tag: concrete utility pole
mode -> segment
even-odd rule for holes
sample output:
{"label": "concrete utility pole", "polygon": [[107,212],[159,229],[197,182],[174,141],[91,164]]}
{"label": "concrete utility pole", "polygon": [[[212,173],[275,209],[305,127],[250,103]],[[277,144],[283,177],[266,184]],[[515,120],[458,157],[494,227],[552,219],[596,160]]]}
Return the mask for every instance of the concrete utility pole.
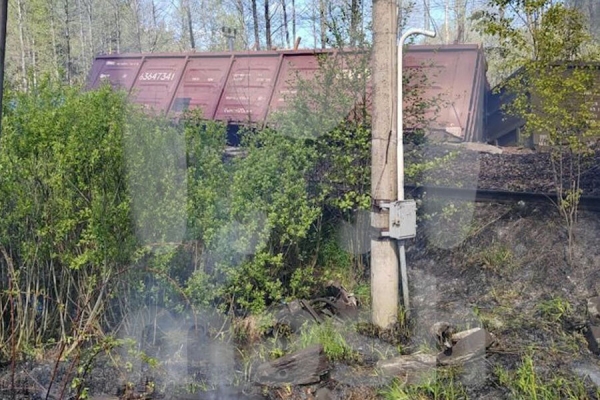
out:
{"label": "concrete utility pole", "polygon": [[396,0],[373,0],[374,37],[372,59],[373,81],[372,152],[371,186],[372,204],[371,223],[373,235],[371,241],[371,277],[372,323],[385,329],[397,321],[399,284],[398,261],[395,241],[389,238],[377,237],[379,232],[386,230],[389,225],[389,211],[381,208],[381,204],[394,202],[397,196],[396,179],[397,175],[396,162],[397,135],[396,118],[396,67],[398,4]]}

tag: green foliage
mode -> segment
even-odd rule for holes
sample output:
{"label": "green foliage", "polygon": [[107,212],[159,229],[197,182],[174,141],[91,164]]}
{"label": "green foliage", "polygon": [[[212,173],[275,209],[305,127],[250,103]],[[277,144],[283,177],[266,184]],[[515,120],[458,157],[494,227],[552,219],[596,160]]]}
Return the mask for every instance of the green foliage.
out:
{"label": "green foliage", "polygon": [[352,259],[350,254],[340,247],[338,240],[336,240],[335,236],[331,235],[325,239],[320,250],[318,262],[324,272],[326,280],[336,280],[346,287],[351,287],[349,279],[351,278],[348,273],[352,268]]}
{"label": "green foliage", "polygon": [[323,134],[317,143],[317,150],[320,155],[320,164],[324,169],[321,181],[322,189],[327,195],[326,202],[343,215],[349,215],[358,210],[367,210],[370,206],[370,175],[371,153],[371,129],[366,125],[347,122]]}
{"label": "green foliage", "polygon": [[50,82],[45,82],[29,94],[16,93],[8,96],[8,102],[16,105],[6,114],[2,142],[2,177],[1,186],[2,198],[0,206],[5,217],[1,225],[3,246],[20,249],[21,263],[35,262],[34,258],[42,259],[40,252],[50,259],[76,270],[92,263],[101,265],[108,258],[115,261],[125,261],[131,248],[130,225],[126,222],[129,210],[128,199],[118,194],[124,192],[125,174],[123,166],[123,151],[120,145],[126,106],[123,94],[103,88],[96,92],[79,93],[79,88],[68,88],[56,86]]}
{"label": "green foliage", "polygon": [[500,367],[496,367],[495,371],[499,384],[509,389],[513,397],[518,399],[531,400],[543,399],[548,400],[560,399],[579,400],[591,399],[587,392],[584,382],[577,377],[567,376],[560,373],[550,373],[543,377],[541,376],[540,369],[534,365],[534,354],[528,353],[523,358],[519,368],[515,371],[508,371]]}
{"label": "green foliage", "polygon": [[[194,111],[177,121],[158,115],[147,115],[126,101],[127,94],[106,86],[91,92],[45,80],[30,85],[28,92],[7,92],[3,135],[0,144],[0,234],[1,266],[7,268],[16,287],[0,294],[0,308],[5,308],[9,297],[27,297],[19,323],[21,345],[25,348],[35,340],[54,338],[60,343],[71,337],[68,353],[84,342],[83,332],[91,326],[113,327],[127,312],[161,306],[180,313],[191,307],[208,306],[258,313],[274,302],[290,297],[310,297],[325,279],[339,278],[351,288],[363,284],[364,266],[362,255],[352,254],[335,242],[336,226],[356,221],[358,211],[369,209],[371,139],[367,83],[370,74],[369,51],[350,54],[339,52],[321,60],[321,69],[311,83],[300,80],[294,110],[276,123],[277,129],[249,130],[243,134],[243,156],[225,160],[226,128],[221,124],[207,121]],[[44,311],[43,334],[36,334],[33,305],[38,298]],[[354,41],[364,43],[360,30],[349,18]],[[9,337],[5,323],[1,325],[0,339]],[[418,89],[407,84],[407,90],[418,100]],[[71,327],[82,328],[81,335],[70,331]],[[424,116],[424,106],[413,112]],[[5,274],[1,287],[8,287]]]}
{"label": "green foliage", "polygon": [[[66,350],[71,351],[86,339],[83,330],[99,315],[107,295],[111,292],[115,275],[130,262],[135,243],[130,216],[130,201],[126,191],[126,171],[124,167],[124,153],[121,143],[124,133],[125,115],[136,112],[127,105],[124,94],[105,87],[93,92],[83,92],[78,88],[68,88],[46,80],[27,93],[7,92],[0,151],[0,247],[3,251],[0,263],[2,269],[8,268],[16,292],[24,298],[35,299],[39,325],[46,327],[44,331],[34,329],[36,314],[29,311],[33,301],[20,303],[17,319],[20,345],[44,339],[73,337],[74,341]],[[0,295],[0,309],[6,306],[6,292]],[[91,310],[85,315],[78,315],[77,308]],[[4,280],[0,287],[9,287]]]}
{"label": "green foliage", "polygon": [[482,249],[476,252],[472,257],[472,261],[492,271],[500,274],[512,271],[515,266],[516,262],[514,255],[510,248],[502,244],[494,243],[487,248]]}
{"label": "green foliage", "polygon": [[[506,69],[512,72],[519,70],[509,78],[501,88],[512,95],[514,99],[507,109],[509,113],[523,118],[526,123],[526,130],[531,134],[535,133],[547,135],[550,146],[562,146],[574,152],[580,152],[584,147],[581,142],[591,135],[597,135],[596,123],[592,121],[594,116],[592,107],[598,97],[593,71],[585,66],[585,62],[594,61],[585,51],[585,46],[590,40],[585,28],[583,16],[576,10],[550,0],[492,0],[492,4],[501,7],[512,5],[515,12],[500,15],[489,12],[481,13],[478,18],[478,26],[487,35],[498,38],[504,51]],[[524,30],[515,23],[517,19],[529,22]]]}
{"label": "green foliage", "polygon": [[570,303],[565,299],[559,296],[542,302],[538,305],[538,309],[541,314],[544,318],[550,322],[554,323],[558,323],[562,321],[566,317],[570,315],[573,309]]}
{"label": "green foliage", "polygon": [[268,303],[280,300],[283,296],[283,292],[281,282],[277,272],[282,270],[283,264],[283,259],[282,255],[273,255],[266,253],[259,253],[254,256],[252,260],[241,265],[239,269],[234,269],[230,271],[230,279],[222,290],[225,296],[235,302],[245,310],[255,314],[262,312],[266,307]]}
{"label": "green foliage", "polygon": [[233,215],[243,221],[257,212],[262,213],[267,217],[263,230],[270,230],[274,246],[281,246],[288,242],[306,238],[312,225],[320,214],[320,194],[310,188],[308,179],[313,170],[317,155],[314,148],[298,140],[287,137],[270,130],[264,130],[247,136],[244,144],[248,151],[247,156],[238,160],[233,178],[232,209]]}
{"label": "green foliage", "polygon": [[303,327],[299,340],[299,348],[303,349],[316,344],[322,344],[325,355],[332,361],[350,360],[356,356],[340,331],[338,327],[335,327],[331,321],[328,320],[321,324],[315,324]]}
{"label": "green foliage", "polygon": [[386,399],[391,400],[426,400],[430,399],[437,400],[460,400],[467,399],[467,394],[465,389],[461,383],[455,381],[455,371],[448,369],[441,369],[436,372],[430,372],[438,375],[429,377],[424,376],[420,384],[408,384],[395,379],[391,385],[381,391],[382,396]]}
{"label": "green foliage", "polygon": [[437,181],[431,182],[426,175],[430,172],[442,168],[453,160],[457,158],[460,152],[450,152],[440,157],[427,158],[417,150],[411,152],[411,158],[414,158],[414,161],[405,166],[405,175],[406,179],[418,185],[431,184],[441,186],[446,186],[448,183]]}
{"label": "green foliage", "polygon": [[354,125],[363,123],[367,124],[369,120],[368,110],[367,83],[370,76],[370,53],[367,49],[359,52],[350,52],[339,51],[332,55],[324,55],[318,58],[319,69],[308,79],[300,75],[295,76],[296,92],[292,98],[288,99],[290,103],[289,111],[282,112],[274,115],[273,120],[279,131],[291,137],[316,139],[349,121]]}
{"label": "green foliage", "polygon": [[[579,181],[587,157],[590,153],[589,144],[600,136],[600,132],[595,113],[600,92],[597,82],[597,68],[590,63],[598,59],[589,50],[590,39],[583,15],[577,10],[559,2],[548,0],[492,0],[489,4],[503,8],[510,5],[514,12],[503,14],[484,12],[477,16],[479,29],[484,33],[499,40],[500,48],[504,55],[507,71],[512,74],[498,89],[512,100],[504,109],[510,114],[518,117],[525,121],[524,134],[537,138],[541,146],[548,146],[550,150],[555,189],[559,199],[557,207],[564,219],[568,237],[568,261],[573,263],[573,228],[577,221],[577,209],[581,192]],[[522,21],[526,22],[524,27],[520,25]]]}

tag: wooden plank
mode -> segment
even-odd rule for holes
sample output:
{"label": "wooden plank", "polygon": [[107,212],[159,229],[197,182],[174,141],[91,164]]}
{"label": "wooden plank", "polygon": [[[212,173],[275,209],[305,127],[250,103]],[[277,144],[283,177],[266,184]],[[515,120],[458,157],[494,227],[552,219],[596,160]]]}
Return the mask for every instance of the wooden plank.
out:
{"label": "wooden plank", "polygon": [[279,358],[273,361],[259,365],[253,380],[256,383],[275,387],[286,385],[308,385],[320,382],[323,376],[327,374],[330,370],[329,361],[324,353],[322,345],[315,345],[305,349]]}

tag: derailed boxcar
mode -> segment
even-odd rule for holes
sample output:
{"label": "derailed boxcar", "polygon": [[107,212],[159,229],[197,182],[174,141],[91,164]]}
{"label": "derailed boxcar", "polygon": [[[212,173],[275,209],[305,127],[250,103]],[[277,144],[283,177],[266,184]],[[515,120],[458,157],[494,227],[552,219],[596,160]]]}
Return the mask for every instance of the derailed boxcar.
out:
{"label": "derailed boxcar", "polygon": [[[175,114],[187,109],[201,109],[205,118],[224,121],[234,124],[256,123],[265,124],[274,112],[285,110],[294,94],[297,76],[310,81],[319,68],[319,56],[340,54],[331,50],[277,51],[220,53],[165,53],[106,55],[96,57],[90,73],[88,83],[91,88],[97,87],[106,81],[129,92],[132,100],[155,112]],[[442,98],[438,110],[431,109],[426,112],[430,124],[424,129],[434,135],[457,141],[483,141],[486,93],[489,89],[486,77],[486,66],[482,48],[477,45],[415,46],[409,47],[404,60],[405,69],[421,70],[428,75],[428,84],[423,90],[423,98]],[[349,57],[354,53],[346,52]]]}

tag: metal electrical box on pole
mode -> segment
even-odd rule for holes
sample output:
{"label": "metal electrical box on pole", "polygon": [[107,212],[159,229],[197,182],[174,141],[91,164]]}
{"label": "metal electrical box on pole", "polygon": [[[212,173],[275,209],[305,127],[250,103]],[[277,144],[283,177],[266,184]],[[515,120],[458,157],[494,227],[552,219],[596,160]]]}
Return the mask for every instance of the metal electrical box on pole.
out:
{"label": "metal electrical box on pole", "polygon": [[389,209],[389,230],[382,232],[382,236],[397,240],[404,240],[414,238],[416,235],[416,202],[413,200],[404,200],[391,203],[385,203],[380,206],[383,208]]}

